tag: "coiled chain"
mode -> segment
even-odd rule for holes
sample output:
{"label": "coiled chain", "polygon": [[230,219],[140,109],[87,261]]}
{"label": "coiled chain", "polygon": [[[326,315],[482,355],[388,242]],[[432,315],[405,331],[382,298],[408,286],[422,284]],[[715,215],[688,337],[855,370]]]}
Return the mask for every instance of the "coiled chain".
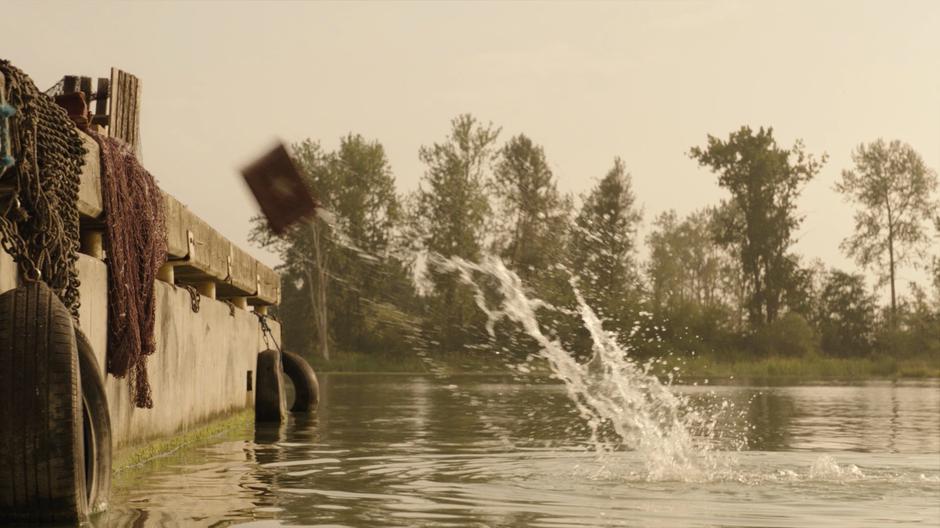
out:
{"label": "coiled chain", "polygon": [[0,247],[12,256],[26,280],[43,280],[54,290],[77,319],[79,304],[79,282],[76,266],[79,244],[79,214],[77,204],[82,168],[86,151],[75,127],[64,110],[39,90],[27,75],[6,61],[0,60],[0,70],[4,75],[7,101],[17,111],[9,120],[11,149],[16,162],[0,181],[4,191],[0,206]]}

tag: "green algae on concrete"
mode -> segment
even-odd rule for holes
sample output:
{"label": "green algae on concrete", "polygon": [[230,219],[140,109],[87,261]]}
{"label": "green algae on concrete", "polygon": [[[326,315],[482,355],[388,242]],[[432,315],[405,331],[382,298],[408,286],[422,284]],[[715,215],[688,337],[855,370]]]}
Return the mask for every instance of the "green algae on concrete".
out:
{"label": "green algae on concrete", "polygon": [[219,419],[213,420],[195,428],[179,432],[171,436],[163,437],[151,441],[133,445],[117,450],[113,458],[112,466],[114,473],[140,466],[188,446],[212,439],[232,430],[245,428],[254,422],[254,410],[250,408]]}

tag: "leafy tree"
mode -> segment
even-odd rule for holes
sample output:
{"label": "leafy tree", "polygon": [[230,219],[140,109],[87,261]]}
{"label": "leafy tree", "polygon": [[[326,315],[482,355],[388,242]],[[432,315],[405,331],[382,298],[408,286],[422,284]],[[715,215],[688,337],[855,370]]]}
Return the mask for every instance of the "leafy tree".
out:
{"label": "leafy tree", "polygon": [[405,281],[404,269],[393,259],[381,259],[376,256],[388,256],[396,225],[400,221],[401,209],[394,187],[394,180],[382,144],[351,134],[341,139],[337,152],[327,152],[318,143],[308,139],[291,146],[292,154],[312,191],[336,219],[332,225],[319,220],[294,227],[283,237],[273,237],[262,219],[256,217],[252,235],[253,241],[277,251],[282,261],[280,268],[284,284],[281,317],[284,322],[284,343],[303,349],[314,346],[325,359],[330,359],[331,341],[335,339],[346,348],[363,349],[369,334],[366,329],[376,323],[368,320],[380,289],[375,287],[380,281],[387,285]]}
{"label": "leafy tree", "polygon": [[375,141],[368,141],[360,135],[351,134],[341,139],[339,147],[329,159],[329,170],[337,182],[330,207],[335,217],[335,227],[331,233],[335,243],[330,283],[334,292],[331,310],[338,316],[331,318],[330,326],[338,341],[346,348],[360,350],[369,348],[367,343],[371,338],[367,319],[372,313],[371,308],[383,290],[379,285],[387,285],[403,279],[403,271],[389,254],[393,244],[394,231],[401,222],[401,205],[395,189],[395,182],[383,146]]}
{"label": "leafy tree", "polygon": [[704,345],[726,345],[730,335],[737,325],[739,300],[738,273],[732,257],[712,236],[718,213],[711,207],[692,213],[680,221],[674,210],[663,213],[654,221],[654,229],[647,238],[650,256],[646,266],[649,305],[658,326],[665,329],[663,337],[673,346],[683,350],[700,348]]}
{"label": "leafy tree", "polygon": [[360,135],[350,134],[341,139],[339,147],[330,160],[330,168],[339,183],[338,187],[334,192],[335,198],[333,208],[337,216],[337,224],[342,235],[357,248],[372,255],[385,256],[392,244],[393,231],[401,221],[401,205],[395,187],[395,180],[383,147],[378,141],[368,141]]}
{"label": "leafy tree", "polygon": [[780,148],[773,136],[773,128],[761,128],[756,132],[744,125],[725,140],[709,135],[706,148],[694,147],[689,151],[691,157],[718,174],[719,185],[731,192],[730,200],[724,203],[719,230],[719,241],[737,253],[748,296],[747,309],[750,322],[755,325],[771,323],[780,315],[785,303],[785,292],[794,279],[795,263],[788,250],[793,241],[792,235],[802,220],[796,213],[796,201],[804,184],[816,175],[826,159],[825,155],[818,161],[805,151],[799,140],[789,149]]}
{"label": "leafy tree", "polygon": [[839,356],[867,356],[872,352],[876,322],[876,305],[874,296],[867,291],[862,274],[851,274],[837,270],[832,270],[827,274],[819,298],[816,319],[821,336],[823,350],[829,354]]}
{"label": "leafy tree", "polygon": [[725,264],[729,257],[722,247],[715,243],[712,234],[716,218],[714,209],[704,209],[693,213],[680,221],[674,210],[663,213],[654,221],[654,230],[647,238],[650,254],[647,269],[652,307],[659,308],[675,303],[694,303],[705,306],[723,304],[725,296],[723,278]]}
{"label": "leafy tree", "polygon": [[[280,238],[272,233],[263,217],[258,216],[253,219],[253,227],[250,237],[253,242],[274,251],[280,256],[282,263],[278,269],[282,275],[282,308],[279,315],[285,320],[284,333],[285,346],[315,347],[326,360],[330,358],[329,313],[327,301],[328,277],[333,250],[328,234],[330,226],[318,221],[294,226]],[[332,155],[323,149],[318,142],[307,139],[291,146],[291,153],[308,186],[322,204],[330,204],[338,185],[337,179],[329,168]],[[307,323],[312,318],[314,325]]]}
{"label": "leafy tree", "polygon": [[803,316],[795,312],[787,312],[772,322],[758,327],[751,335],[747,336],[745,341],[749,343],[749,350],[753,355],[766,356],[804,357],[817,353],[819,349],[819,337],[815,330]]}
{"label": "leafy tree", "polygon": [[877,269],[882,283],[889,282],[891,291],[891,309],[893,316],[897,314],[896,268],[910,262],[911,258],[919,253],[929,236],[925,226],[939,206],[931,196],[938,186],[936,174],[926,166],[922,158],[912,147],[897,140],[887,143],[881,138],[869,144],[861,144],[852,153],[855,169],[844,170],[835,188],[860,207],[855,216],[855,233],[843,242],[842,248],[862,265]]}
{"label": "leafy tree", "polygon": [[490,207],[486,191],[488,176],[486,171],[493,154],[494,145],[500,130],[491,125],[483,126],[471,115],[463,114],[451,121],[451,132],[444,142],[420,147],[419,158],[427,167],[417,192],[418,214],[424,222],[424,245],[428,250],[444,256],[458,256],[474,260],[479,257],[484,238],[484,227]]}
{"label": "leafy tree", "polygon": [[[443,142],[421,147],[419,157],[427,168],[412,203],[412,232],[417,246],[444,257],[455,256],[470,260],[478,260],[485,242],[485,224],[491,209],[486,191],[488,180],[487,170],[493,157],[495,142],[500,131],[491,124],[483,126],[472,115],[464,114],[451,121],[451,132]],[[429,274],[433,287],[432,308],[428,314],[434,330],[447,348],[461,348],[466,342],[469,334],[482,330],[481,316],[470,291],[462,285],[453,273],[445,273],[431,267]]]}
{"label": "leafy tree", "polygon": [[496,201],[499,236],[496,241],[495,248],[502,258],[524,278],[530,280],[547,271],[561,259],[568,228],[568,217],[571,206],[570,201],[558,192],[554,177],[546,159],[543,148],[524,135],[519,135],[509,140],[499,151],[494,172],[493,187]]}
{"label": "leafy tree", "polygon": [[907,296],[899,296],[896,311],[888,307],[882,319],[888,322],[880,327],[876,338],[877,348],[896,358],[916,355],[928,358],[932,362],[940,361],[940,313],[932,309],[928,302],[926,293],[917,283],[910,283]]}
{"label": "leafy tree", "polygon": [[632,323],[632,317],[637,310],[640,299],[640,281],[636,260],[636,232],[643,215],[637,206],[630,175],[625,168],[624,162],[618,157],[605,177],[599,181],[586,197],[579,213],[576,218],[572,236],[570,253],[571,267],[580,276],[582,289],[586,300],[603,316],[612,321],[622,329]]}

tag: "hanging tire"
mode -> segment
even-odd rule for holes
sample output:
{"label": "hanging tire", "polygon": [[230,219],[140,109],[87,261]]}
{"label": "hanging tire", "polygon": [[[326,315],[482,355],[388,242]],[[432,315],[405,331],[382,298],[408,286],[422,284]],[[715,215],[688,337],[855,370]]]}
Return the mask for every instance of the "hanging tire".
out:
{"label": "hanging tire", "polygon": [[99,370],[97,358],[91,345],[82,332],[76,328],[75,333],[78,352],[83,401],[83,425],[85,468],[85,480],[90,513],[102,511],[107,507],[110,492],[112,469],[112,436],[110,418],[104,383],[104,377]]}
{"label": "hanging tire", "polygon": [[0,295],[0,518],[16,520],[75,522],[85,519],[90,510],[86,482],[82,395],[78,352],[71,316],[66,308],[45,284],[35,281]]}
{"label": "hanging tire", "polygon": [[274,350],[267,350],[258,354],[256,366],[255,417],[257,422],[274,422],[279,423],[285,421],[287,415],[285,405],[285,399],[280,354]]}
{"label": "hanging tire", "polygon": [[282,361],[284,371],[293,384],[295,397],[294,402],[290,410],[292,412],[311,412],[316,410],[319,400],[319,384],[314,370],[302,356],[290,351],[282,351]]}

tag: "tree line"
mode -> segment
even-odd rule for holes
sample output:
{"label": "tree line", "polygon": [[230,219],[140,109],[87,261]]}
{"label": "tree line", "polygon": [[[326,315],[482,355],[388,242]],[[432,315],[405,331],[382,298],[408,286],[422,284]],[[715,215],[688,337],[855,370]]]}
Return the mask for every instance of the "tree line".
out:
{"label": "tree line", "polygon": [[[799,141],[789,147],[778,144],[772,128],[741,127],[724,137],[708,135],[702,145],[691,146],[686,154],[709,172],[728,197],[684,216],[669,210],[653,218],[650,234],[641,241],[638,229],[644,217],[624,160],[616,157],[590,190],[578,198],[559,191],[545,149],[523,133],[503,140],[501,129],[467,114],[454,118],[447,136],[418,150],[424,170],[418,189],[403,196],[396,189],[394,176],[382,144],[351,133],[331,152],[309,138],[292,146],[292,154],[318,199],[334,218],[295,228],[283,237],[273,237],[261,218],[255,218],[252,239],[280,255],[283,291],[279,312],[285,345],[313,357],[348,352],[389,356],[421,351],[430,354],[471,354],[494,348],[514,357],[526,357],[535,345],[508,325],[490,338],[472,291],[453,273],[427,267],[427,288],[415,288],[412,274],[427,253],[476,261],[486,254],[498,255],[536,296],[548,303],[542,323],[574,353],[586,356],[592,345],[576,314],[577,291],[637,357],[693,352],[733,358],[820,354],[839,357],[922,356],[940,359],[940,219],[936,173],[909,144],[879,139],[858,146],[833,189],[855,207],[855,229],[840,248],[878,279],[872,290],[860,270],[840,270],[798,255],[792,247],[803,218],[798,209],[799,194],[828,161],[826,154],[815,156]],[[910,266],[928,269],[930,284],[909,284],[902,296],[897,270]],[[883,306],[877,293],[882,287],[891,293]],[[638,257],[645,243],[647,258]]]}

